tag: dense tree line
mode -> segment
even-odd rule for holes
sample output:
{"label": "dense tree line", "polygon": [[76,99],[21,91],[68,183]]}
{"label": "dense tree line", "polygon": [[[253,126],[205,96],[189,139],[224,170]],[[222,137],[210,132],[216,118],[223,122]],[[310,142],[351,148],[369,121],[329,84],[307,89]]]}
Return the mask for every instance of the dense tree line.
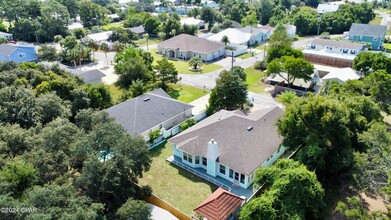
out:
{"label": "dense tree line", "polygon": [[146,144],[143,138],[131,136],[119,125],[104,112],[95,110],[109,107],[112,99],[104,87],[83,85],[80,79],[54,67],[49,68],[31,63],[20,64],[10,63],[0,63],[0,158],[0,207],[20,208],[25,207],[35,208],[33,212],[9,211],[2,209],[0,215],[1,219],[111,219],[150,219],[150,208],[138,199],[152,192],[148,187],[140,188],[135,185],[143,172],[149,169],[150,161]]}

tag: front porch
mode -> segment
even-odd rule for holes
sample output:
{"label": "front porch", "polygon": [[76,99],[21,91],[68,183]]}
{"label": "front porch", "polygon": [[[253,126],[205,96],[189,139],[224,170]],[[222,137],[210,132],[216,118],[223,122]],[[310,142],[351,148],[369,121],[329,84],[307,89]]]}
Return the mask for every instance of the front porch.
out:
{"label": "front porch", "polygon": [[169,157],[168,156],[167,161],[188,171],[196,175],[205,180],[214,184],[235,194],[235,195],[242,196],[246,197],[246,199],[250,198],[256,191],[257,190],[253,188],[253,184],[246,189],[242,188],[243,187],[236,186],[231,182],[218,176],[214,177],[210,176],[207,172],[207,171],[201,168],[193,168],[183,163],[182,162],[181,158],[173,155]]}

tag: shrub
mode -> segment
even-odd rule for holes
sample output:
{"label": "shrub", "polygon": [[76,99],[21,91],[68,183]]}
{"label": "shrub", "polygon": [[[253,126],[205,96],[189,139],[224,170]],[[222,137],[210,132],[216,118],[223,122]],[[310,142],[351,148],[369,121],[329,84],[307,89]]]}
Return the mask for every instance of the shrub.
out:
{"label": "shrub", "polygon": [[183,131],[192,126],[195,124],[196,124],[196,123],[195,119],[191,118],[192,119],[189,119],[185,122],[180,125],[180,131]]}
{"label": "shrub", "polygon": [[254,64],[254,69],[264,71],[267,69],[267,65],[266,61],[262,60],[263,61],[259,61]]}
{"label": "shrub", "polygon": [[297,97],[295,92],[291,91],[286,91],[278,95],[277,96],[277,100],[282,103],[284,104],[288,104],[292,103],[295,98],[296,100],[296,96]]}
{"label": "shrub", "polygon": [[161,131],[159,130],[154,130],[156,131],[149,132],[148,136],[149,138],[149,143],[151,143],[151,144],[161,135]]}

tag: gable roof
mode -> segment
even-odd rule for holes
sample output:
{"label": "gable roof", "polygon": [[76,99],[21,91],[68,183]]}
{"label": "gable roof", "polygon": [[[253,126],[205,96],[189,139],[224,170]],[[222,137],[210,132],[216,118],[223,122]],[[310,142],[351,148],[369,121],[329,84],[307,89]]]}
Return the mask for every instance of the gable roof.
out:
{"label": "gable roof", "polygon": [[143,26],[141,25],[139,26],[138,26],[130,28],[129,29],[137,34],[140,34],[145,33],[145,30]]}
{"label": "gable roof", "polygon": [[317,8],[317,12],[320,14],[331,12],[334,12],[338,10],[339,9],[339,5],[331,4],[319,4]]}
{"label": "gable roof", "polygon": [[107,109],[105,111],[127,130],[130,134],[140,134],[164,122],[173,117],[183,113],[185,111],[192,108],[194,106],[189,105],[173,99],[160,88],[153,91],[118,104]]}
{"label": "gable roof", "polygon": [[0,55],[7,56],[11,55],[13,53],[18,49],[24,52],[36,54],[35,46],[31,44],[0,44]]}
{"label": "gable roof", "polygon": [[228,28],[224,30],[207,38],[209,40],[217,42],[221,42],[221,40],[223,36],[227,36],[229,38],[229,42],[235,44],[243,44],[249,41],[251,37],[251,35],[250,33],[246,33],[238,29],[232,28]]}
{"label": "gable roof", "polygon": [[209,220],[225,220],[240,207],[244,199],[237,196],[228,191],[221,188],[219,188],[193,210],[205,217]]}
{"label": "gable roof", "polygon": [[261,32],[265,34],[270,31],[267,30],[254,27],[253,26],[251,30],[251,27],[252,26],[247,26],[241,29],[241,31],[245,33],[250,33],[250,35],[252,30],[253,35],[255,35],[255,36],[259,34]]}
{"label": "gable roof", "polygon": [[349,35],[369,36],[370,37],[384,38],[385,35],[387,30],[387,26],[381,25],[365,24],[361,24],[353,23],[349,31]]}
{"label": "gable roof", "polygon": [[220,49],[224,47],[224,44],[215,42],[205,39],[190,35],[186,34],[181,34],[179,35],[164,41],[158,44],[159,47],[163,47],[167,48],[178,49],[181,51],[191,51],[201,53],[209,53]]}
{"label": "gable roof", "polygon": [[258,26],[259,29],[266,30],[270,32],[274,30],[274,28],[267,24],[268,25]]}
{"label": "gable roof", "polygon": [[322,80],[326,80],[337,79],[341,81],[341,82],[345,82],[348,80],[356,80],[360,78],[360,75],[356,73],[353,69],[348,67],[349,68],[342,68],[331,72],[326,75],[322,78]]}
{"label": "gable roof", "polygon": [[[262,107],[254,110],[247,115],[239,110],[235,111],[230,111],[222,110],[207,118],[169,140],[169,142],[176,144],[179,149],[193,155],[200,155],[207,158],[207,149],[208,143],[212,138],[217,142],[219,154],[219,163],[227,166],[235,170],[244,174],[249,175],[265,161],[278,149],[282,139],[277,133],[277,129],[275,125],[277,117],[281,116],[283,112],[279,107]],[[247,128],[252,125],[252,130],[248,132]]]}
{"label": "gable roof", "polygon": [[80,75],[79,75],[83,80],[85,83],[93,81],[101,78],[106,76],[103,72],[97,69],[93,69],[95,70],[92,70],[80,73]]}
{"label": "gable roof", "polygon": [[4,32],[1,32],[0,30],[0,36],[12,36],[12,34]]}
{"label": "gable roof", "polygon": [[181,25],[194,25],[198,26],[204,22],[202,20],[191,17],[186,17],[188,18],[182,18],[180,21]]}
{"label": "gable roof", "polygon": [[310,43],[313,44],[325,46],[330,46],[338,48],[355,49],[361,49],[365,46],[363,44],[350,42],[348,41],[338,41],[334,40],[320,39],[316,38]]}

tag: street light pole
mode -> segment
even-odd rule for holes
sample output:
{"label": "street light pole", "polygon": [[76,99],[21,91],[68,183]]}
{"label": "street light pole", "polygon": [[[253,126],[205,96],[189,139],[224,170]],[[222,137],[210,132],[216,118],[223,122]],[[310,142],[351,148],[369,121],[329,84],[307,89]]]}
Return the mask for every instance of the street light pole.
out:
{"label": "street light pole", "polygon": [[265,38],[264,49],[264,53],[263,60],[265,60],[266,52],[266,45],[267,41]]}

